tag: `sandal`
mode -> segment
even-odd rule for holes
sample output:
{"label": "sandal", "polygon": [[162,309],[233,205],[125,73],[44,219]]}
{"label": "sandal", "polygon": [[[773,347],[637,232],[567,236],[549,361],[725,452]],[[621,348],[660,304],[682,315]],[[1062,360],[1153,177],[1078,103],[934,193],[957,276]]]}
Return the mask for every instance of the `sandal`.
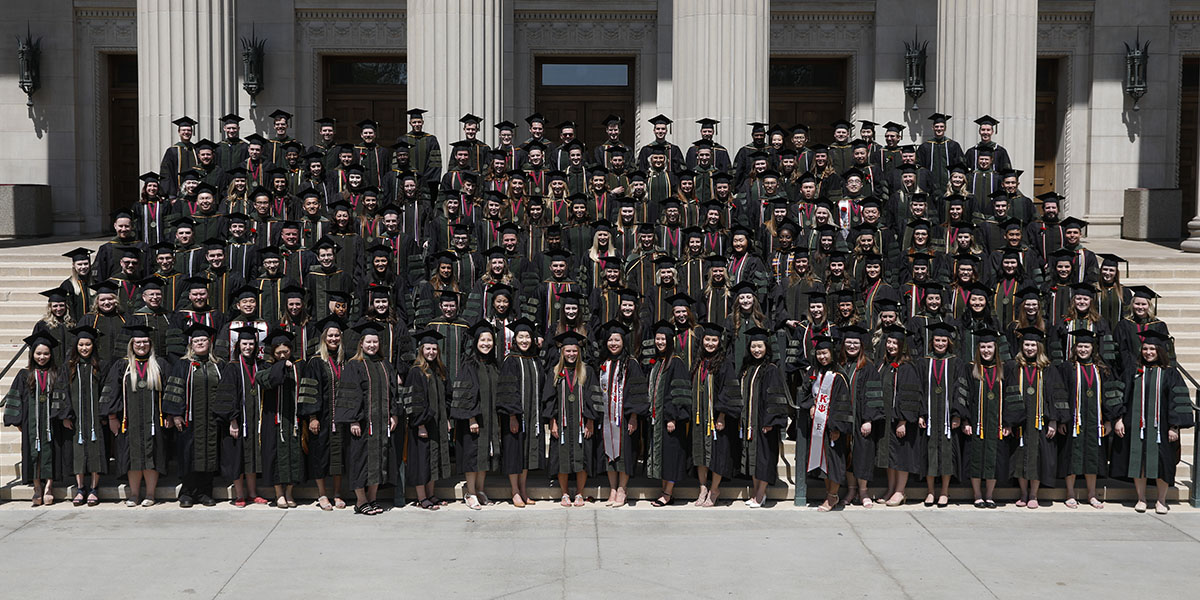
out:
{"label": "sandal", "polygon": [[1020,499],[1013,504],[1018,507],[1025,507],[1027,506],[1027,502],[1023,499]]}
{"label": "sandal", "polygon": [[[440,506],[431,501],[429,498],[418,501],[418,507],[427,510],[435,511],[440,509]],[[332,511],[332,508],[328,509]]]}
{"label": "sandal", "polygon": [[839,501],[839,496],[836,494],[827,494],[826,497],[825,502],[817,507],[817,511],[822,512],[830,512],[836,507]]}
{"label": "sandal", "polygon": [[703,506],[707,498],[709,491],[707,487],[702,485],[699,490],[698,496],[693,505],[699,507]]}
{"label": "sandal", "polygon": [[320,496],[317,501],[318,505],[322,511],[333,511],[333,506],[330,502],[327,496]]}
{"label": "sandal", "polygon": [[612,506],[614,508],[619,508],[625,506],[627,503],[627,494],[619,489],[615,494]]}
{"label": "sandal", "polygon": [[270,501],[265,498],[261,496],[256,495],[253,499],[253,504],[264,505],[270,505]]}
{"label": "sandal", "polygon": [[98,505],[100,501],[97,492],[96,488],[89,488],[88,494],[87,498],[86,503],[88,507],[93,507]]}
{"label": "sandal", "polygon": [[1079,504],[1076,498],[1068,498],[1064,503],[1065,506],[1070,509],[1074,509],[1078,508]]}
{"label": "sandal", "polygon": [[563,494],[560,503],[561,506],[566,507],[571,507],[572,505],[571,498],[569,494]]}
{"label": "sandal", "polygon": [[335,497],[334,503],[334,507],[338,509],[343,509],[347,508],[347,505],[343,499],[339,497]]}
{"label": "sandal", "polygon": [[983,509],[987,508],[987,506],[986,502],[982,499],[978,499],[974,501],[974,507],[979,509]]}
{"label": "sandal", "polygon": [[376,501],[370,501],[367,503],[370,508],[371,514],[376,515],[384,513],[388,509],[386,509]]}
{"label": "sandal", "polygon": [[585,500],[582,494],[576,494],[573,504],[574,507],[581,507],[585,506]]}
{"label": "sandal", "polygon": [[43,501],[41,497],[40,496],[36,496],[32,498],[32,506],[34,507],[38,507],[42,506]]}
{"label": "sandal", "polygon": [[369,502],[364,504],[354,506],[354,513],[369,516],[374,515],[378,513],[372,512],[373,507]]}
{"label": "sandal", "polygon": [[861,506],[865,508],[873,508],[875,503],[869,496],[865,495],[861,498]]}
{"label": "sandal", "polygon": [[514,494],[512,498],[512,502],[515,508],[525,508],[526,504],[520,494]]}
{"label": "sandal", "polygon": [[280,496],[275,502],[274,504],[277,508],[286,509],[288,508],[288,504],[286,500],[283,496]]}
{"label": "sandal", "polygon": [[79,507],[85,503],[85,496],[86,488],[81,487],[77,487],[76,493],[74,495],[71,501],[73,506]]}
{"label": "sandal", "polygon": [[907,500],[905,495],[901,494],[900,493],[898,501],[896,498],[896,494],[893,494],[891,498],[890,496],[885,503],[885,506],[889,507],[893,507],[902,506]]}
{"label": "sandal", "polygon": [[247,505],[247,501],[245,497],[240,497],[233,500],[232,503],[235,507],[241,508],[245,508]]}
{"label": "sandal", "polygon": [[715,492],[711,489],[710,489],[703,504],[700,506],[707,507],[715,507],[717,501],[719,497],[719,491]]}
{"label": "sandal", "polygon": [[651,502],[651,506],[656,507],[660,507],[669,506],[673,504],[673,499],[672,495],[663,493],[658,499]]}
{"label": "sandal", "polygon": [[1030,509],[1036,509],[1040,506],[1037,500],[1035,499],[1031,499],[1026,503],[1026,507]]}
{"label": "sandal", "polygon": [[1104,509],[1104,503],[1093,497],[1089,499],[1089,504],[1095,509]]}
{"label": "sandal", "polygon": [[52,491],[52,487],[49,485],[47,485],[43,494],[42,498],[44,506],[50,506],[54,504],[55,500]]}
{"label": "sandal", "polygon": [[997,503],[993,500],[989,499],[984,501],[987,509],[996,509],[997,507]]}
{"label": "sandal", "polygon": [[481,504],[477,496],[478,495],[468,495],[464,497],[464,502],[467,507],[472,510],[481,510]]}
{"label": "sandal", "polygon": [[494,504],[486,494],[483,490],[479,490],[476,495],[479,501],[482,506],[489,506]]}

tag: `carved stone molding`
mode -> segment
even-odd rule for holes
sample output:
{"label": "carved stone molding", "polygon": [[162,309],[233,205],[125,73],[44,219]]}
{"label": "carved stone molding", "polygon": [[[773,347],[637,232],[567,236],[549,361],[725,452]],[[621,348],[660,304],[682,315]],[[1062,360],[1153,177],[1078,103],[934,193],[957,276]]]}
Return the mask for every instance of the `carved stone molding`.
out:
{"label": "carved stone molding", "polygon": [[874,38],[874,13],[773,13],[771,20],[771,53],[781,52],[794,53],[802,52],[809,53],[852,52],[867,51]]}
{"label": "carved stone molding", "polygon": [[407,41],[407,21],[405,11],[347,11],[299,10],[296,14],[297,41],[300,48],[310,47],[317,48],[353,46],[371,48],[405,48]]}

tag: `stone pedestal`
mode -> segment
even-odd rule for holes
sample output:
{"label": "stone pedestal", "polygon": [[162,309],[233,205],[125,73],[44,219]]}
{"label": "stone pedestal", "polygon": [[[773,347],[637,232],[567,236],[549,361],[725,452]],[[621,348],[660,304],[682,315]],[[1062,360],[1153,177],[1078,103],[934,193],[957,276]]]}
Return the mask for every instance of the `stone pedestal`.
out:
{"label": "stone pedestal", "polygon": [[137,0],[139,164],[142,171],[159,169],[163,151],[178,140],[176,128],[170,121],[185,114],[199,121],[194,141],[207,137],[215,141],[220,139],[219,116],[238,110],[237,91],[239,83],[240,43],[236,35],[236,0]]}
{"label": "stone pedestal", "polygon": [[1132,188],[1125,190],[1121,231],[1121,237],[1126,239],[1141,240],[1173,241],[1179,239],[1179,224],[1182,219],[1182,191],[1178,188],[1161,189]]}
{"label": "stone pedestal", "polygon": [[670,116],[676,123],[671,139],[683,148],[699,137],[695,120],[706,117],[721,120],[716,138],[733,152],[743,143],[746,123],[768,120],[768,81],[770,29],[770,2],[766,0],[674,0],[672,16],[672,57],[673,107]]}
{"label": "stone pedestal", "polygon": [[0,185],[0,239],[38,237],[50,235],[53,231],[53,218],[51,200],[51,189],[49,185]]}
{"label": "stone pedestal", "polygon": [[1036,0],[939,0],[937,20],[936,75],[937,82],[936,104],[923,113],[939,112],[952,115],[954,119],[948,123],[949,136],[959,141],[965,151],[978,141],[978,132],[973,120],[987,113],[1000,121],[994,140],[1008,150],[1014,168],[1024,170],[1028,174],[1025,188],[1031,189],[1034,153],[1038,5]]}
{"label": "stone pedestal", "polygon": [[[424,130],[437,136],[441,143],[443,160],[449,158],[449,144],[462,138],[460,118],[468,112],[484,117],[479,138],[490,143],[495,131],[492,127],[503,113],[505,11],[512,11],[511,2],[507,0],[408,0],[407,5],[408,107],[426,109]],[[517,135],[518,143],[525,138]]]}

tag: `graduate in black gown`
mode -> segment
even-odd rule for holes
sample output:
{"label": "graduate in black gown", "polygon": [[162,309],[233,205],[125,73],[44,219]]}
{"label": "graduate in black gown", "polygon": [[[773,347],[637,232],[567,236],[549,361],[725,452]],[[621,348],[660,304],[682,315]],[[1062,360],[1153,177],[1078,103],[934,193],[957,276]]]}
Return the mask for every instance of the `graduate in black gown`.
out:
{"label": "graduate in black gown", "polygon": [[255,380],[262,399],[262,451],[263,483],[274,486],[277,508],[297,508],[293,493],[294,486],[304,480],[304,460],[301,439],[301,405],[315,401],[315,383],[306,383],[302,377],[304,363],[292,360],[291,347],[294,336],[286,330],[276,329],[268,333],[265,345],[267,361]]}
{"label": "graduate in black gown", "polygon": [[1112,415],[1116,436],[1111,465],[1113,475],[1134,480],[1138,498],[1135,510],[1143,513],[1147,510],[1146,491],[1147,480],[1154,479],[1156,486],[1156,514],[1165,514],[1168,510],[1166,499],[1169,487],[1174,484],[1176,468],[1181,456],[1181,429],[1194,426],[1194,417],[1187,388],[1178,370],[1167,362],[1168,338],[1155,330],[1145,330],[1137,369],[1126,377],[1123,401],[1113,405]]}
{"label": "graduate in black gown", "polygon": [[538,357],[538,348],[535,342],[536,326],[530,319],[522,318],[507,325],[513,336],[510,352],[501,364],[499,393],[497,407],[501,417],[501,460],[503,472],[509,477],[514,506],[519,508],[535,503],[528,493],[527,482],[529,471],[542,468],[545,461],[544,421],[540,397],[544,376]]}
{"label": "graduate in black gown", "polygon": [[1021,347],[1015,359],[1009,363],[1010,373],[1006,374],[1007,385],[1016,387],[1015,401],[1007,403],[1015,413],[1014,419],[1019,429],[1018,441],[1012,457],[1011,466],[1021,491],[1021,497],[1015,504],[1020,507],[1038,508],[1037,491],[1042,484],[1052,485],[1056,477],[1057,439],[1059,424],[1068,420],[1067,400],[1058,368],[1052,367],[1045,349],[1045,333],[1035,328],[1019,329]]}
{"label": "graduate in black gown", "polygon": [[843,502],[849,506],[856,494],[864,508],[872,508],[875,503],[868,490],[876,470],[876,461],[879,443],[886,439],[887,421],[877,365],[870,361],[866,351],[869,333],[855,324],[838,330],[842,338],[840,363],[842,372],[847,380],[854,412],[854,426],[851,447],[850,472],[847,477],[849,485],[853,484]]}
{"label": "graduate in black gown", "polygon": [[[318,506],[325,511],[347,508],[341,496],[348,432],[345,426],[339,427],[335,417],[337,388],[345,362],[344,354],[343,333],[347,328],[346,323],[337,316],[329,316],[315,325],[318,346],[312,357],[305,362],[304,378],[310,380],[314,387],[313,402],[301,405],[301,414],[307,418],[307,474],[317,484]],[[332,477],[332,490],[328,489],[326,479]]]}
{"label": "graduate in black gown", "polygon": [[620,507],[626,505],[628,481],[636,468],[638,455],[635,439],[641,416],[647,408],[647,391],[646,378],[639,362],[630,356],[628,341],[631,333],[628,327],[616,321],[610,321],[600,326],[597,341],[600,349],[597,370],[598,382],[603,403],[600,425],[597,434],[601,443],[596,444],[596,462],[604,465],[611,490],[605,506]]}
{"label": "graduate in black gown", "polygon": [[876,466],[887,469],[888,491],[881,499],[887,506],[895,507],[904,504],[907,481],[910,474],[922,476],[924,463],[924,440],[919,429],[919,420],[925,416],[922,398],[921,378],[909,356],[907,345],[907,331],[902,327],[894,325],[883,328],[884,360],[878,365],[879,383],[883,392],[886,438],[881,440],[877,447]]}
{"label": "graduate in black gown", "polygon": [[1009,401],[1016,402],[1020,399],[1010,397],[1014,391],[1004,379],[1012,374],[1000,355],[1000,333],[993,329],[981,329],[974,332],[974,352],[968,382],[967,409],[961,426],[965,441],[962,464],[962,478],[971,480],[975,508],[997,508],[993,496],[997,481],[1009,481],[1009,460],[1015,440],[1011,434],[1017,424],[1011,420],[1012,410],[1004,410]]}
{"label": "graduate in black gown", "polygon": [[220,432],[220,470],[222,477],[232,479],[234,488],[233,506],[244,507],[249,503],[266,505],[269,501],[257,493],[258,475],[263,472],[262,437],[262,404],[261,391],[256,383],[261,374],[262,362],[259,358],[258,330],[253,326],[243,326],[233,331],[235,339],[233,359],[221,366],[221,393],[227,397],[231,409],[226,417],[229,421],[229,428]]}
{"label": "graduate in black gown", "polygon": [[[73,339],[71,351],[58,379],[58,390],[64,397],[64,406],[69,412],[69,419],[74,425],[66,444],[70,449],[71,471],[75,476],[77,491],[71,502],[77,506],[85,502],[91,507],[99,503],[97,492],[100,475],[107,471],[108,459],[104,426],[107,419],[102,419],[101,393],[103,386],[102,372],[95,354],[95,340],[100,334],[93,328],[82,326],[70,330]],[[85,485],[85,475],[89,476],[90,485]]]}
{"label": "graduate in black gown", "polygon": [[745,331],[746,341],[746,353],[739,372],[742,398],[744,403],[739,426],[739,436],[742,443],[741,472],[751,475],[753,482],[752,496],[744,503],[750,508],[761,508],[766,501],[767,487],[777,482],[781,430],[786,427],[791,399],[783,372],[770,360],[771,333],[760,326]]}
{"label": "graduate in black gown", "polygon": [[483,489],[487,472],[495,470],[499,467],[500,441],[500,427],[497,405],[500,375],[495,352],[496,332],[489,323],[482,321],[471,327],[467,335],[469,340],[458,379],[453,382],[450,416],[454,421],[457,471],[465,477],[464,505],[473,510],[480,510],[482,506],[491,504]]}
{"label": "graduate in black gown", "polygon": [[1092,331],[1082,329],[1069,332],[1074,342],[1073,348],[1068,349],[1069,361],[1059,365],[1068,401],[1070,421],[1062,425],[1060,433],[1063,437],[1058,458],[1058,476],[1065,478],[1067,493],[1066,507],[1074,508],[1079,505],[1074,491],[1077,476],[1082,475],[1086,481],[1088,504],[1094,508],[1103,508],[1103,502],[1099,500],[1096,491],[1097,476],[1108,476],[1109,434],[1112,428],[1111,418],[1112,406],[1123,401],[1123,382],[1098,355],[1098,340]]}
{"label": "graduate in black gown", "polygon": [[416,357],[404,380],[405,386],[401,393],[407,417],[406,422],[408,428],[407,443],[406,480],[408,484],[415,486],[418,507],[429,510],[437,510],[446,503],[434,496],[434,486],[437,481],[451,476],[451,433],[448,384],[445,368],[442,364],[439,344],[445,337],[431,329],[417,333],[414,337],[417,347]]}
{"label": "graduate in black gown", "polygon": [[662,480],[662,494],[651,504],[656,507],[673,505],[675,484],[686,476],[689,452],[688,437],[688,422],[692,400],[691,379],[686,362],[675,354],[675,327],[671,321],[663,320],[655,324],[653,338],[653,357],[649,360],[650,368],[648,379],[649,422],[650,434],[645,454],[646,473],[649,478]]}
{"label": "graduate in black gown", "polygon": [[28,365],[17,373],[3,403],[4,426],[16,427],[21,432],[21,485],[33,484],[33,506],[53,504],[52,483],[63,476],[64,461],[62,455],[70,447],[60,441],[70,439],[68,429],[72,427],[64,399],[54,400],[55,385],[59,375],[59,365],[54,362],[54,350],[58,343],[49,335],[37,333],[24,339],[30,349]]}
{"label": "graduate in black gown", "polygon": [[[102,414],[107,416],[109,427],[115,438],[116,473],[128,476],[129,494],[125,501],[126,507],[152,506],[156,503],[155,493],[159,475],[167,473],[170,438],[167,434],[167,420],[163,412],[164,389],[169,372],[168,361],[157,356],[152,340],[150,327],[143,325],[131,325],[124,328],[124,333],[129,339],[125,355],[117,359],[108,370],[101,396]],[[146,496],[139,502],[143,478],[146,484]]]}
{"label": "graduate in black gown", "polygon": [[[965,414],[966,399],[966,363],[954,353],[952,346],[953,327],[945,322],[929,325],[926,334],[931,341],[932,353],[917,361],[917,372],[923,379],[923,398],[925,409],[919,423],[919,433],[925,438],[924,471],[927,484],[926,506],[937,505],[940,509],[948,506],[949,485],[952,476],[958,476],[960,442],[956,433]],[[941,489],[935,490],[935,480],[941,477]]]}
{"label": "graduate in black gown", "polygon": [[813,362],[797,393],[801,412],[808,415],[805,425],[809,428],[807,456],[797,456],[797,461],[804,461],[805,466],[803,470],[804,474],[823,473],[825,481],[826,494],[824,500],[816,510],[823,512],[832,511],[839,503],[838,490],[847,483],[846,468],[850,445],[850,435],[854,420],[849,384],[844,374],[839,372],[833,357],[834,341],[832,337],[822,335],[816,337]]}
{"label": "graduate in black gown", "polygon": [[389,453],[391,433],[399,423],[395,409],[397,378],[392,365],[384,358],[380,348],[380,332],[377,325],[368,321],[355,326],[355,330],[360,336],[355,356],[347,361],[338,383],[334,417],[335,424],[347,426],[350,434],[346,450],[346,471],[356,496],[355,514],[377,515],[385,511],[377,502],[378,487],[387,481],[389,470]]}
{"label": "graduate in black gown", "polygon": [[[584,495],[589,470],[595,470],[592,465],[595,425],[601,414],[601,400],[595,372],[582,358],[582,347],[586,340],[582,335],[573,331],[565,331],[554,338],[558,346],[557,359],[547,376],[542,393],[543,413],[550,426],[549,472],[556,474],[562,496],[560,505],[582,507],[586,503]],[[576,493],[573,499],[569,493],[568,478],[571,473],[575,473]]]}
{"label": "graduate in black gown", "polygon": [[[719,498],[721,480],[734,478],[739,472],[741,451],[736,424],[741,415],[742,401],[739,380],[724,346],[725,329],[715,323],[706,322],[699,324],[700,352],[691,371],[693,402],[691,409],[692,437],[692,459],[697,469],[700,487],[695,506],[714,507]],[[709,473],[713,476],[711,488],[707,486]]]}
{"label": "graduate in black gown", "polygon": [[200,323],[195,323],[185,330],[184,335],[189,339],[187,352],[169,371],[163,403],[163,412],[169,416],[176,431],[173,450],[181,479],[178,501],[181,508],[190,508],[197,502],[207,506],[214,506],[213,491],[213,480],[219,469],[219,433],[228,426],[227,418],[232,409],[231,398],[219,392],[221,362],[212,353],[216,329]]}

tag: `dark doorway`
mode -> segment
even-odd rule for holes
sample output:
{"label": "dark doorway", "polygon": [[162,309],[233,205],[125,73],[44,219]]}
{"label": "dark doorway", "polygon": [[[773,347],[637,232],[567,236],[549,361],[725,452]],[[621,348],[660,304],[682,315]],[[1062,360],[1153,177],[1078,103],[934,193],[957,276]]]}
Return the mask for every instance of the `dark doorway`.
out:
{"label": "dark doorway", "polygon": [[389,145],[407,131],[407,65],[405,57],[385,56],[329,56],[324,59],[323,116],[337,119],[335,140],[342,142],[358,142],[360,138],[357,123],[364,119],[373,119],[380,125],[377,134],[379,143]]}
{"label": "dark doorway", "polygon": [[1180,226],[1180,233],[1186,236],[1186,223],[1196,213],[1197,201],[1198,169],[1198,138],[1200,134],[1197,114],[1200,109],[1200,57],[1184,57],[1182,74],[1179,154],[1179,184],[1182,195],[1182,218]]}
{"label": "dark doorway", "polygon": [[789,130],[794,125],[803,123],[808,126],[810,143],[829,143],[832,139],[832,123],[840,119],[848,118],[847,103],[847,58],[772,57],[769,69],[769,118],[771,126],[777,124]]}
{"label": "dark doorway", "polygon": [[[550,129],[564,121],[575,121],[577,138],[592,148],[607,138],[603,121],[610,113],[620,117],[626,122],[622,129],[621,139],[624,144],[632,147],[635,125],[632,121],[634,117],[635,78],[633,57],[540,57],[535,62],[536,78],[534,110],[546,116],[547,129],[546,136],[553,141],[558,142],[558,131]],[[515,138],[519,141],[526,139],[527,135],[516,134]]]}
{"label": "dark doorway", "polygon": [[137,54],[108,54],[107,59],[107,160],[101,163],[107,170],[104,187],[101,191],[101,207],[106,215],[114,209],[129,207],[139,198],[140,188],[138,166],[138,95]]}
{"label": "dark doorway", "polygon": [[1056,164],[1060,145],[1061,123],[1061,113],[1058,101],[1060,86],[1060,72],[1061,58],[1038,58],[1036,65],[1036,86],[1035,125],[1033,179],[1034,195],[1057,190]]}

